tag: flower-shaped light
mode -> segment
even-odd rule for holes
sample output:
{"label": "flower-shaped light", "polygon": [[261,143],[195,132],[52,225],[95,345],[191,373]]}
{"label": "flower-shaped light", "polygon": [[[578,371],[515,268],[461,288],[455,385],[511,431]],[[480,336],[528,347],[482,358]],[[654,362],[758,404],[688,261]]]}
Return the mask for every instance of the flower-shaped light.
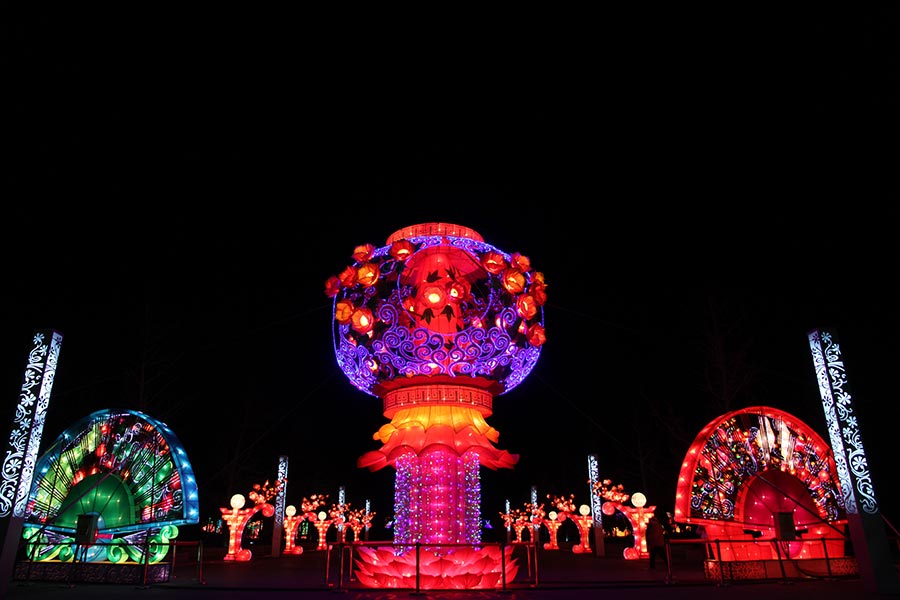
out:
{"label": "flower-shaped light", "polygon": [[360,334],[367,334],[372,331],[375,323],[375,320],[371,310],[365,307],[359,307],[352,312],[350,318],[351,328],[356,332]]}
{"label": "flower-shaped light", "polygon": [[328,494],[314,494],[303,498],[301,504],[301,510],[306,519],[311,522],[317,520],[317,509],[327,504]]}

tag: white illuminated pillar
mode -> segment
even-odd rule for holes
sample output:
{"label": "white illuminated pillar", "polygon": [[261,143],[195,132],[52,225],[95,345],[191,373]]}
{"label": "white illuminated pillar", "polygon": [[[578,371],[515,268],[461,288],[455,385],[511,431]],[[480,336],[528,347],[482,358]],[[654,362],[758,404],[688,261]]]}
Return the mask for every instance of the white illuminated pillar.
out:
{"label": "white illuminated pillar", "polygon": [[589,494],[591,511],[592,525],[594,533],[594,548],[597,556],[605,556],[605,545],[604,532],[602,524],[602,499],[599,495],[595,493],[595,486],[599,481],[599,474],[598,459],[596,455],[592,454],[588,456]]}
{"label": "white illuminated pillar", "polygon": [[[530,497],[532,506],[537,508],[538,502],[538,494],[536,486],[531,486]],[[537,545],[539,541],[539,532],[540,524],[532,524],[532,541]]]}
{"label": "white illuminated pillar", "polygon": [[[343,509],[345,502],[345,487],[340,485],[338,496],[338,506]],[[338,533],[343,531],[343,523],[339,523],[337,526]]]}
{"label": "white illuminated pillar", "polygon": [[275,498],[275,508],[274,523],[272,537],[272,550],[271,555],[274,557],[280,557],[283,531],[283,523],[285,511],[285,505],[289,460],[287,456],[281,455],[278,462],[277,479],[280,484],[278,493]]}
{"label": "white illuminated pillar", "polygon": [[872,477],[864,449],[858,415],[853,405],[840,346],[834,333],[813,329],[808,336],[838,475],[840,480],[853,548],[863,581],[871,593],[890,594],[900,591],[895,564],[892,558],[874,489]]}
{"label": "white illuminated pillar", "polygon": [[63,336],[55,331],[35,331],[27,360],[23,382],[0,474],[0,519],[3,523],[5,538],[0,556],[0,599],[5,597],[12,574],[24,523],[26,504],[31,491],[31,485],[57,365]]}
{"label": "white illuminated pillar", "polygon": [[[368,518],[371,512],[371,507],[370,500],[366,498],[365,503],[365,514]],[[364,534],[364,539],[368,542],[369,531],[371,527],[370,523],[367,519],[367,523],[365,527]]]}

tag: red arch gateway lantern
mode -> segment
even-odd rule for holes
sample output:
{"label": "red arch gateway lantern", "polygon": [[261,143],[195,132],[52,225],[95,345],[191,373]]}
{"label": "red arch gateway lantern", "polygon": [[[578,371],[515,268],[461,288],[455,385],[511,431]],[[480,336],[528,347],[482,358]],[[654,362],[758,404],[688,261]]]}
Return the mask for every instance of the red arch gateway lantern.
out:
{"label": "red arch gateway lantern", "polygon": [[[391,420],[373,435],[383,446],[361,457],[357,465],[374,471],[390,465],[396,469],[394,542],[434,544],[434,556],[452,555],[459,566],[464,550],[449,544],[479,544],[481,531],[479,467],[512,468],[519,458],[494,446],[500,435],[484,420],[492,414],[492,399],[518,386],[535,366],[545,339],[543,317],[546,289],[543,273],[533,270],[526,255],[506,253],[485,242],[478,233],[464,226],[442,223],[428,223],[407,227],[392,234],[383,248],[365,244],[355,247],[352,264],[326,282],[326,293],[334,299],[333,339],[337,363],[356,388],[382,399],[385,417]],[[404,587],[415,584],[415,572],[396,568],[406,557],[389,550],[382,555],[364,548],[359,554],[363,565],[358,580],[376,587]],[[427,587],[460,587],[459,581],[449,582],[447,577],[465,577],[465,587],[493,587],[499,582],[501,557],[490,555],[493,548],[483,548],[467,562],[478,572],[455,569],[425,578]],[[516,563],[506,558],[508,580],[515,576]]]}

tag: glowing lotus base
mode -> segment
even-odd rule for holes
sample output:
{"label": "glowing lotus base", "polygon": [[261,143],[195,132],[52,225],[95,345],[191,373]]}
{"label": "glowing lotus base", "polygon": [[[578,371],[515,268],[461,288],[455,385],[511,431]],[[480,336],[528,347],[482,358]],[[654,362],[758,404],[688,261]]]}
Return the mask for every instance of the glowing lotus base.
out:
{"label": "glowing lotus base", "polygon": [[[476,548],[458,548],[440,553],[421,548],[418,554],[418,588],[423,589],[493,589],[503,587],[504,581],[502,576],[505,569],[505,580],[507,584],[513,581],[518,571],[518,561],[511,557],[513,546],[507,546],[502,550],[496,546]],[[393,546],[381,547],[363,547],[358,547],[355,574],[360,583],[368,587],[399,589],[413,589],[417,587],[417,560],[415,548],[398,555]]]}
{"label": "glowing lotus base", "polygon": [[[381,428],[374,438],[384,441],[381,449],[367,454],[360,459],[359,464],[374,470],[390,464],[396,468],[395,491],[395,543],[411,545],[402,547],[362,548],[358,562],[357,579],[364,586],[378,588],[417,588],[417,562],[414,544],[421,544],[418,559],[418,587],[424,589],[486,589],[502,587],[504,571],[509,583],[517,573],[517,563],[511,559],[512,546],[502,553],[499,547],[482,547],[480,507],[481,496],[479,467],[483,464],[493,468],[513,465],[518,457],[494,448],[491,442],[497,439],[497,432],[485,423],[482,410],[463,406],[431,405],[415,405],[393,411],[391,423]],[[437,393],[442,387],[435,385],[428,391]],[[404,552],[395,552],[395,548],[403,548]]]}

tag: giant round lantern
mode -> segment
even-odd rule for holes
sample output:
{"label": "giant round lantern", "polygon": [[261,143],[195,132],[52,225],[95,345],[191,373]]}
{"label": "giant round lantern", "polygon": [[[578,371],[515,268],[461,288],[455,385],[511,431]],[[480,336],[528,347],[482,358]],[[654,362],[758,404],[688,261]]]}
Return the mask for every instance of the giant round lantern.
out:
{"label": "giant round lantern", "polygon": [[[473,548],[481,542],[480,467],[511,468],[519,458],[494,446],[500,434],[484,420],[491,415],[493,398],[516,387],[535,366],[545,339],[542,313],[547,294],[543,273],[533,270],[526,255],[508,254],[487,243],[473,229],[447,223],[427,223],[407,227],[392,234],[383,248],[365,244],[355,247],[352,264],[326,282],[326,293],[334,299],[333,339],[337,363],[355,387],[382,400],[385,417],[391,420],[373,435],[383,446],[359,458],[358,465],[374,471],[390,465],[396,469],[394,542],[402,544],[429,544],[429,555],[436,558],[434,573],[428,573],[428,565],[419,560],[420,587],[493,587],[499,584],[503,564],[509,580],[516,574],[516,563],[492,548]],[[415,561],[408,570],[396,565],[410,560],[406,553],[362,548],[358,580],[374,587],[408,587],[416,581]],[[446,560],[457,566],[448,570]]]}

